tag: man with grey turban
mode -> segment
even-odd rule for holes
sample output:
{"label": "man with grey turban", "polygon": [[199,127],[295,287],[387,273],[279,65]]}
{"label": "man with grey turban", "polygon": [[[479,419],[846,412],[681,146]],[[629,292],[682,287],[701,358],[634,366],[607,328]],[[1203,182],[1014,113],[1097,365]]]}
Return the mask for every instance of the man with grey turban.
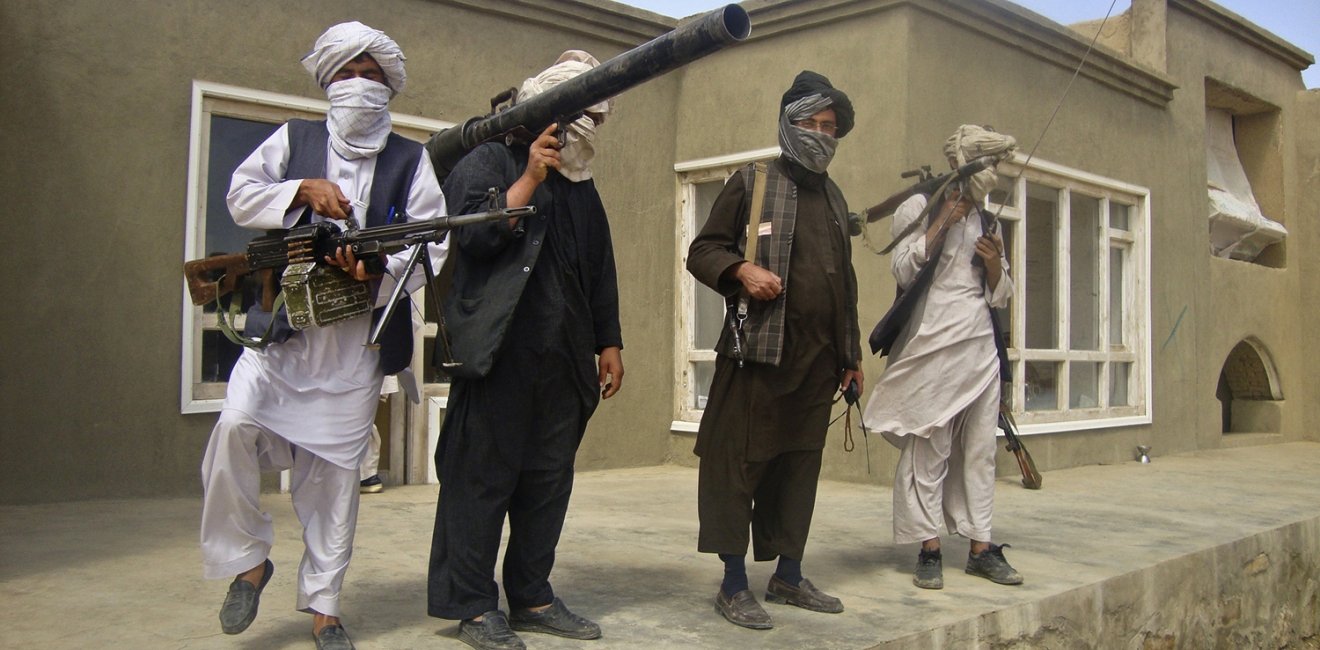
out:
{"label": "man with grey turban", "polygon": [[[940,526],[971,540],[966,572],[1002,584],[1021,584],[1022,576],[1007,563],[1000,545],[991,544],[996,436],[1001,378],[1007,378],[1007,359],[993,310],[1008,305],[1014,288],[1000,235],[983,207],[986,194],[996,185],[996,172],[992,166],[933,199],[916,194],[898,207],[892,229],[900,240],[893,251],[892,269],[905,300],[914,300],[910,315],[889,351],[888,365],[874,387],[864,413],[865,422],[901,450],[893,490],[894,542],[921,543],[914,579],[916,586],[929,589],[943,588]],[[963,125],[948,139],[943,151],[954,169],[982,156],[1005,158],[1017,146],[1013,138],[983,127]],[[929,214],[925,227],[908,227]]]}
{"label": "man with grey turban", "polygon": [[[553,123],[529,142],[494,142],[481,145],[461,159],[443,184],[446,198],[460,213],[486,208],[489,188],[495,188],[500,207],[536,206],[536,215],[519,220],[460,227],[454,234],[453,287],[443,306],[454,356],[463,365],[455,370],[435,458],[443,486],[438,499],[428,578],[428,613],[441,619],[460,620],[459,640],[479,649],[523,649],[515,630],[583,639],[599,638],[599,625],[570,611],[552,588],[549,580],[572,489],[575,454],[598,402],[616,395],[624,376],[615,264],[608,221],[590,169],[596,130],[610,108],[605,104],[590,107],[567,128],[562,148]],[[525,101],[596,66],[596,60],[583,51],[569,50],[552,66],[523,84],[518,100]],[[502,611],[494,572],[506,516],[510,532],[501,576],[509,612]]]}
{"label": "man with grey turban", "polygon": [[[260,472],[291,469],[291,500],[304,529],[305,550],[296,581],[298,610],[313,614],[313,634],[318,648],[344,650],[354,647],[340,623],[340,593],[351,555],[359,501],[359,466],[367,452],[383,376],[398,373],[401,381],[410,381],[413,336],[406,297],[386,327],[379,350],[365,346],[374,318],[366,314],[328,326],[292,331],[282,310],[273,315],[254,306],[246,323],[276,322],[274,343],[245,349],[232,370],[224,405],[209,442],[202,467],[204,494],[201,540],[206,578],[234,577],[219,615],[224,633],[242,633],[255,618],[261,593],[275,569],[268,556],[275,537],[270,516],[259,508]],[[396,221],[430,219],[446,215],[444,196],[421,145],[391,133],[387,100],[404,86],[403,55],[390,37],[359,23],[345,23],[326,30],[303,62],[331,99],[326,121],[291,120],[280,127],[235,169],[226,202],[237,225],[266,231],[352,216],[370,227]],[[409,258],[410,250],[385,258],[385,275],[374,275],[349,251],[338,251],[324,263],[368,286],[379,316]],[[429,244],[431,263],[438,269],[446,259],[447,243]],[[416,273],[409,289],[421,288]]]}
{"label": "man with grey turban", "polygon": [[[715,599],[718,610],[734,625],[766,630],[774,625],[749,588],[744,562],[750,538],[756,561],[779,560],[765,599],[827,614],[844,611],[841,601],[818,590],[801,572],[833,397],[847,388],[863,389],[857,309],[857,294],[844,196],[826,172],[839,140],[854,128],[854,110],[849,98],[820,74],[803,70],[782,97],[778,121],[780,154],[761,175],[750,165],[731,176],[713,205],[708,220],[689,248],[687,267],[696,279],[726,297],[732,315],[717,344],[715,371],[694,449],[700,458],[698,506],[700,523],[698,551],[718,554],[724,564],[724,580]],[[755,260],[744,259],[749,237],[756,237]],[[764,192],[760,214],[750,214],[758,192]]]}

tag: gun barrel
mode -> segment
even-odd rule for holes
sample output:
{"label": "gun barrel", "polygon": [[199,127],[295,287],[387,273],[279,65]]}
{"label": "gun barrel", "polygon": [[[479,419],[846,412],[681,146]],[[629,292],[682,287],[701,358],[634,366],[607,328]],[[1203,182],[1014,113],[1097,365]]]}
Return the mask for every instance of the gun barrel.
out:
{"label": "gun barrel", "polygon": [[[534,214],[536,210],[534,206],[500,209],[459,215],[452,215],[437,217],[428,220],[408,222],[360,229],[353,234],[341,233],[342,240],[351,243],[357,241],[374,241],[386,244],[395,243],[411,243],[406,240],[421,235],[437,234],[466,225],[501,219],[522,217]],[[337,241],[330,246],[343,245]]]}
{"label": "gun barrel", "polygon": [[744,39],[749,35],[751,26],[746,11],[737,5],[729,4],[606,61],[600,65],[541,94],[493,115],[473,118],[461,125],[449,128],[433,136],[426,146],[439,177],[443,180],[462,157],[478,145],[520,127],[536,134],[559,118],[576,115],[588,107],[606,100],[638,85]]}

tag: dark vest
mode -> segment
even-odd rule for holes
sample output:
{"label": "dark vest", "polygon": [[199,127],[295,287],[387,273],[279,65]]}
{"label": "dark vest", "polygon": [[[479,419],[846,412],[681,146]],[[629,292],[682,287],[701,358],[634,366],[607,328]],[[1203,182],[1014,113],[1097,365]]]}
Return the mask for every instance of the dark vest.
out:
{"label": "dark vest", "polygon": [[[395,221],[404,220],[413,176],[423,152],[422,145],[391,132],[384,149],[378,154],[370,194],[370,202],[363,227],[387,225],[392,217]],[[326,177],[326,162],[329,136],[325,121],[292,119],[288,122],[289,132],[290,156],[285,176],[286,180]],[[410,300],[405,296],[395,310],[381,337],[380,357],[383,374],[396,374],[410,365],[413,351],[413,338]],[[383,307],[373,312],[373,319],[379,319],[384,312]]]}

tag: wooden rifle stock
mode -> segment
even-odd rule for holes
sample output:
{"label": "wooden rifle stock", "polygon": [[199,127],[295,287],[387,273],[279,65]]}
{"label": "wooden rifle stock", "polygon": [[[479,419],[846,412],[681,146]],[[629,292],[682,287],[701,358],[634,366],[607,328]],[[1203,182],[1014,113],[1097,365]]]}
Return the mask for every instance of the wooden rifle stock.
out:
{"label": "wooden rifle stock", "polygon": [[1018,435],[1016,424],[1006,404],[1001,404],[998,421],[999,427],[1004,431],[1006,440],[1006,449],[1013,453],[1021,471],[1023,485],[1028,489],[1040,489],[1042,484],[1042,477],[1035,465],[1034,461]]}

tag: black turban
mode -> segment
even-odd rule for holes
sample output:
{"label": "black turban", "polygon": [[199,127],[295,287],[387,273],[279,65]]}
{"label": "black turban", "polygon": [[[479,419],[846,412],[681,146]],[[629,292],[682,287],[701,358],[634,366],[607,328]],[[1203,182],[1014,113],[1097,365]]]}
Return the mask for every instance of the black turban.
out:
{"label": "black turban", "polygon": [[831,108],[835,110],[838,127],[835,138],[844,138],[854,127],[855,113],[851,101],[845,93],[833,87],[828,78],[816,72],[805,70],[797,75],[791,86],[781,98],[781,113],[788,104],[813,94],[820,94],[831,100]]}

